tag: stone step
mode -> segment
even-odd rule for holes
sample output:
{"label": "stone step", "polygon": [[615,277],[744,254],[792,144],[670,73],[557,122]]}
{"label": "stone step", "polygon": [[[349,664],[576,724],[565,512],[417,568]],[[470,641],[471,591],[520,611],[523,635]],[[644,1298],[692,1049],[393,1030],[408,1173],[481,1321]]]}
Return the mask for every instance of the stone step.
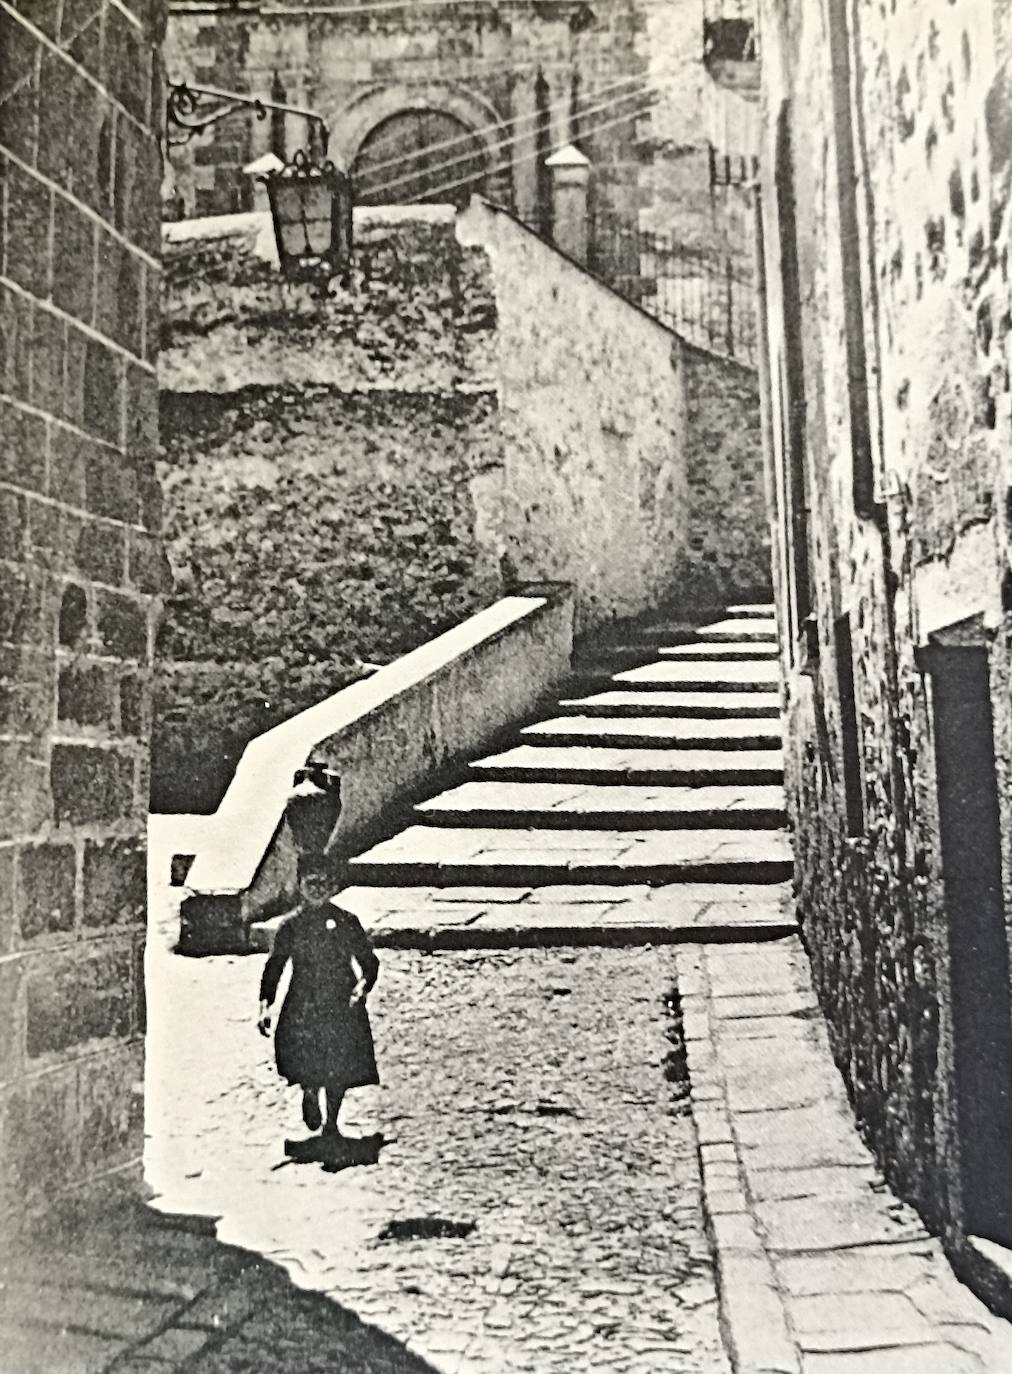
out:
{"label": "stone step", "polygon": [[515,781],[550,781],[573,783],[635,785],[726,785],[783,784],[783,763],[781,750],[727,750],[626,748],[521,745],[471,763],[468,771],[486,780]]}
{"label": "stone step", "polygon": [[597,745],[618,748],[646,746],[656,748],[677,749],[687,747],[726,750],[779,748],[782,741],[780,721],[760,722],[730,717],[718,719],[671,717],[634,718],[569,715],[542,721],[524,728],[518,734],[523,743],[557,745]]}
{"label": "stone step", "polygon": [[779,667],[775,661],[738,662],[724,662],[713,660],[690,662],[662,660],[615,674],[613,681],[615,686],[633,687],[642,690],[670,690],[676,688],[683,690],[718,692],[770,691],[779,688]]}
{"label": "stone step", "polygon": [[699,619],[690,620],[673,617],[662,617],[632,624],[626,622],[611,628],[604,628],[593,633],[592,639],[589,635],[584,643],[595,642],[604,645],[612,643],[640,644],[651,645],[668,640],[673,643],[680,643],[694,638],[703,620],[720,618],[726,615],[726,611],[716,611]]}
{"label": "stone step", "polygon": [[348,875],[356,884],[429,886],[476,885],[531,887],[553,883],[636,884],[652,885],[682,881],[742,883],[777,883],[787,881],[792,871],[790,848],[784,832],[725,829],[615,831],[598,829],[558,831],[472,827],[448,829],[417,825],[381,843],[351,861]]}
{"label": "stone step", "polygon": [[560,713],[591,716],[606,716],[627,718],[667,716],[689,718],[712,718],[724,716],[746,718],[778,719],[780,714],[779,696],[775,693],[755,692],[679,692],[611,690],[584,697],[562,699],[556,707]]}
{"label": "stone step", "polygon": [[770,618],[730,618],[700,626],[697,631],[697,638],[746,641],[765,640],[776,642],[777,636],[775,619]]}
{"label": "stone step", "polygon": [[[669,885],[587,885],[555,884],[532,888],[490,887],[347,887],[334,900],[358,915],[374,944],[380,948],[463,949],[571,946],[632,947],[673,943],[748,942],[781,939],[796,932],[790,884],[718,884],[686,882]],[[284,915],[251,926],[251,948],[268,953]]]}
{"label": "stone step", "polygon": [[698,640],[693,642],[668,645],[658,645],[654,656],[664,659],[695,660],[742,660],[777,659],[779,646],[773,641],[740,641]]}
{"label": "stone step", "polygon": [[761,619],[773,619],[775,615],[775,605],[771,603],[751,603],[730,605],[725,608],[725,614],[732,619],[752,618]]}
{"label": "stone step", "polygon": [[430,825],[455,827],[581,829],[683,829],[694,828],[775,829],[785,824],[783,789],[777,786],[733,787],[682,787],[590,786],[548,782],[522,783],[478,781],[465,783],[415,807],[416,817]]}
{"label": "stone step", "polygon": [[623,669],[640,665],[657,657],[659,651],[657,645],[643,644],[638,645],[627,644],[612,646],[598,646],[574,654],[572,662],[573,671],[582,674],[614,673]]}

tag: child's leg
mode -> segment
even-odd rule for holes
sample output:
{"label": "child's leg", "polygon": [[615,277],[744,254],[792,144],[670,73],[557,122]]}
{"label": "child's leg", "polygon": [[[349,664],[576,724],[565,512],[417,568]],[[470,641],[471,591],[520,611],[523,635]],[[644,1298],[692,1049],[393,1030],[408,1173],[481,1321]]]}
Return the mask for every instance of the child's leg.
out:
{"label": "child's leg", "polygon": [[343,1087],[328,1084],[325,1089],[325,1118],[323,1130],[325,1134],[332,1135],[339,1134],[338,1127],[338,1118],[344,1094]]}
{"label": "child's leg", "polygon": [[302,1113],[304,1122],[308,1129],[315,1131],[320,1129],[322,1118],[320,1106],[320,1090],[316,1088],[303,1088]]}

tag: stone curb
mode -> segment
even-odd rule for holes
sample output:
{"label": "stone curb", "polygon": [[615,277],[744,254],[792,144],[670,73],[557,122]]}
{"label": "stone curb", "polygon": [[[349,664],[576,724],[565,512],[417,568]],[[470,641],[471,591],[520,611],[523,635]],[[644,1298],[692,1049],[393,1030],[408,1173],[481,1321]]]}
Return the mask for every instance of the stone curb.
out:
{"label": "stone curb", "polygon": [[[792,1334],[786,1307],[764,1241],[760,1234],[746,1194],[744,1172],[728,1106],[726,1088],[715,1049],[710,1010],[710,993],[700,949],[689,947],[676,951],[676,964],[701,1175],[703,1211],[716,1262],[722,1333],[735,1374],[802,1374],[801,1354]],[[750,944],[755,935],[747,933]]]}
{"label": "stone curb", "polygon": [[[708,943],[756,943],[778,940],[797,933],[796,923],[785,920],[761,924],[718,924],[703,926],[699,924],[657,925],[642,923],[539,925],[536,920],[515,925],[407,926],[387,927],[380,925],[369,928],[370,941],[379,949],[416,950],[423,952],[570,947],[633,948]],[[250,926],[248,953],[267,953],[271,949],[275,932],[281,918]]]}

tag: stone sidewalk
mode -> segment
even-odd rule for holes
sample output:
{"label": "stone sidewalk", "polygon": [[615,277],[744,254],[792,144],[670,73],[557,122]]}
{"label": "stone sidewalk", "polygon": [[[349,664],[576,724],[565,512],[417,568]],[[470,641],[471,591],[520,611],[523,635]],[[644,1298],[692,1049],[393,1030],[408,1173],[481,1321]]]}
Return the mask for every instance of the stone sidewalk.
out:
{"label": "stone sidewalk", "polygon": [[952,1274],[939,1243],[926,1233],[915,1213],[891,1195],[859,1137],[812,990],[806,956],[796,937],[761,946],[681,947],[675,953],[708,1223],[718,1265],[723,1325],[737,1374],[971,1374],[1012,1372],[1012,1326],[994,1316]]}

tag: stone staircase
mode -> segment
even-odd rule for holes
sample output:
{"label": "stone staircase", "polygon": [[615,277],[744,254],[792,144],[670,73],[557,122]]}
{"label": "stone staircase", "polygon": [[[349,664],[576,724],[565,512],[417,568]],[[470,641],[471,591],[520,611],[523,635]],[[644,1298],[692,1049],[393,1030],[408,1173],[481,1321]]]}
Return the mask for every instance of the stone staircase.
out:
{"label": "stone staircase", "polygon": [[793,930],[788,888],[793,863],[785,830],[775,624],[770,606],[745,604],[702,626],[653,619],[584,651],[566,692],[546,717],[521,729],[501,752],[472,761],[459,783],[414,807],[410,825],[351,861],[352,886],[339,899],[360,914],[379,943],[428,943],[449,947],[598,940],[604,943],[696,939],[775,938]]}

